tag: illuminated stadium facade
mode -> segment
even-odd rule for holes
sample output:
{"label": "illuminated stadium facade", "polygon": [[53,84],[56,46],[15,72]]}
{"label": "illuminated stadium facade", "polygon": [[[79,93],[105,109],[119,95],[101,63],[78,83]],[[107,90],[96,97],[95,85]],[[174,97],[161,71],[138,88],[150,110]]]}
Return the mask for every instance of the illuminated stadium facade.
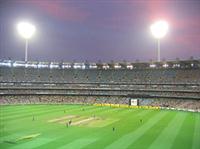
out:
{"label": "illuminated stadium facade", "polygon": [[[110,62],[112,63],[71,63],[61,62],[63,63],[55,62],[31,62],[17,61],[1,60],[0,65],[1,73],[0,77],[1,93],[1,104],[6,104],[14,102],[36,103],[40,102],[49,103],[91,103],[89,104],[102,103],[129,104],[130,99],[138,99],[138,105],[153,105],[169,107],[177,107],[172,104],[177,104],[182,105],[180,108],[187,108],[199,111],[200,107],[199,101],[200,97],[200,61],[198,60],[155,62],[140,62],[130,63],[126,62],[118,63]],[[26,98],[28,100],[21,100]],[[193,103],[191,107],[191,102]]]}

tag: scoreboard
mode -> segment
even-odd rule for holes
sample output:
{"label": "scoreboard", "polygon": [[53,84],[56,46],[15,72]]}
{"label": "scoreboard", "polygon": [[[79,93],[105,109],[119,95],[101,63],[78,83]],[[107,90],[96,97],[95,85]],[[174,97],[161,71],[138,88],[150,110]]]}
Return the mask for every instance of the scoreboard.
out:
{"label": "scoreboard", "polygon": [[134,106],[138,106],[138,99],[129,99],[129,105]]}

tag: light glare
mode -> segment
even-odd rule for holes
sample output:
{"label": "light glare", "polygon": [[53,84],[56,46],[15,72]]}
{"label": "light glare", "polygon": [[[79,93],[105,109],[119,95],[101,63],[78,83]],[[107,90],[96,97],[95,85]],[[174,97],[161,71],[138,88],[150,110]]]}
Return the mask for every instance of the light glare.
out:
{"label": "light glare", "polygon": [[167,22],[165,21],[162,20],[158,21],[152,24],[150,28],[152,33],[154,37],[158,39],[162,38],[167,34],[169,26]]}
{"label": "light glare", "polygon": [[35,26],[27,22],[21,22],[17,25],[17,29],[19,33],[23,38],[27,39],[31,38],[33,34],[34,34],[36,29]]}

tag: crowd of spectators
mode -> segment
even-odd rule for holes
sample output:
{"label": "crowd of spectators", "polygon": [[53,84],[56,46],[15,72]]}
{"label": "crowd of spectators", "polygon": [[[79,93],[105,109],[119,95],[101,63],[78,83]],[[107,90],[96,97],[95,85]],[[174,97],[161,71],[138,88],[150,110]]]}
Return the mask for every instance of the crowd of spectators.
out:
{"label": "crowd of spectators", "polygon": [[65,104],[91,104],[100,103],[119,104],[128,104],[129,98],[122,97],[108,96],[63,96],[59,95],[57,96],[39,95],[36,96],[32,95],[23,96],[19,96],[13,95],[15,96],[4,96],[0,97],[0,104],[38,104],[56,104],[54,103],[60,104],[58,103]]}
{"label": "crowd of spectators", "polygon": [[[0,98],[0,103],[1,105],[10,104],[122,104],[129,105],[130,101],[133,98],[127,97],[107,96],[52,96],[42,95],[39,95],[35,96],[4,96]],[[169,99],[156,98],[152,99],[138,99],[138,105],[141,106],[152,106],[159,107],[172,108],[191,109],[196,110],[200,110],[200,100],[193,100],[173,99]]]}
{"label": "crowd of spectators", "polygon": [[200,109],[200,68],[191,68],[185,69],[177,68],[155,69],[64,69],[36,68],[14,67],[0,67],[0,104],[38,104],[45,103],[51,104],[56,103],[65,104],[90,104],[99,103],[122,104],[128,104],[129,102],[127,95],[137,94],[154,96],[154,99],[139,99],[141,105],[148,105],[166,107]]}
{"label": "crowd of spectators", "polygon": [[0,82],[18,81],[19,82],[52,82],[81,83],[96,82],[101,83],[126,82],[131,83],[129,82],[136,83],[200,83],[200,69],[143,69],[134,69],[130,70],[126,69],[112,69],[108,70],[104,69],[93,69],[95,70],[87,69],[55,69],[43,68],[39,69],[31,68],[23,68],[17,67],[13,68],[7,67],[0,67],[1,71]]}
{"label": "crowd of spectators", "polygon": [[167,108],[183,109],[187,109],[200,110],[200,100],[188,100],[172,99],[154,99],[156,100],[152,100],[146,105],[155,106]]}

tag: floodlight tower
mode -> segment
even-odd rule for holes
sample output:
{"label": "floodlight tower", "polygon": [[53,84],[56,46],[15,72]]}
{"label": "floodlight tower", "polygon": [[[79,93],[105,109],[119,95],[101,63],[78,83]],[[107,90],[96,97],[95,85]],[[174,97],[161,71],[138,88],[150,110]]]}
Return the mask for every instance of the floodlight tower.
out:
{"label": "floodlight tower", "polygon": [[35,32],[36,29],[35,26],[27,22],[21,22],[17,24],[17,29],[19,33],[25,40],[25,61],[29,60],[28,59],[28,40],[32,37]]}
{"label": "floodlight tower", "polygon": [[155,39],[156,37],[157,41],[157,61],[160,62],[160,42],[161,38],[162,38],[167,34],[169,26],[167,22],[163,20],[160,20],[156,22],[151,25],[150,28],[151,32]]}

